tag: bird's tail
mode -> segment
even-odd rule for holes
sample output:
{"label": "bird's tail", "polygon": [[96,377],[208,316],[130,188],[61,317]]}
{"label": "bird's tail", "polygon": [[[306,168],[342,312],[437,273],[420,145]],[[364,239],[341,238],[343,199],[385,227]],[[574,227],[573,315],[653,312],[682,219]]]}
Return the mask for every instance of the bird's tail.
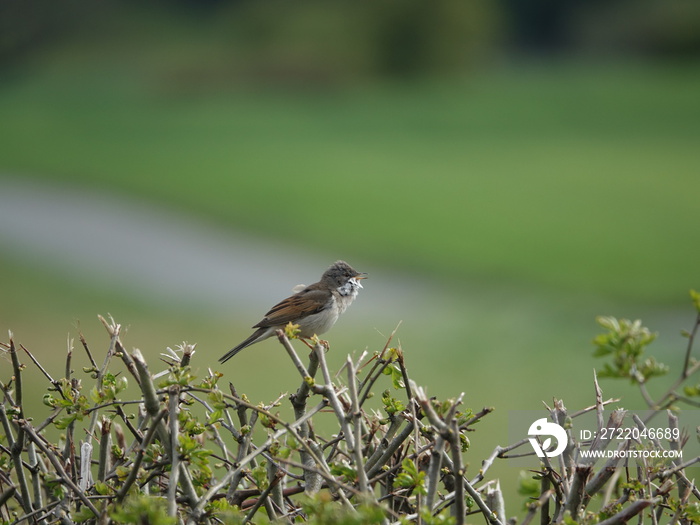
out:
{"label": "bird's tail", "polygon": [[225,362],[247,347],[267,337],[266,336],[267,328],[261,328],[256,330],[252,335],[235,347],[222,356],[219,360],[220,364]]}

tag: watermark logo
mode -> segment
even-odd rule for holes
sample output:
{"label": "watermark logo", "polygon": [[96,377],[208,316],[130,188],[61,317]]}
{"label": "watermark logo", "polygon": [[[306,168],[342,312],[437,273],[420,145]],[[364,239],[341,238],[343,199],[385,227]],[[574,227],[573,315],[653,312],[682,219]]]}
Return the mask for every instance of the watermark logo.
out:
{"label": "watermark logo", "polygon": [[[528,431],[529,441],[538,457],[555,457],[561,454],[565,449],[567,445],[567,434],[563,427],[553,422],[548,422],[546,418],[541,418],[532,423]],[[552,451],[552,438],[556,438],[556,446]],[[536,438],[541,437],[546,437],[542,443]]]}
{"label": "watermark logo", "polygon": [[[547,458],[554,460],[570,453],[570,460],[591,465],[602,460],[607,462],[605,468],[623,469],[650,460],[656,465],[662,465],[666,468],[674,468],[679,461],[686,461],[690,458],[700,457],[700,440],[683,438],[700,426],[700,410],[683,410],[675,413],[672,422],[666,410],[654,411],[648,410],[636,412],[626,411],[617,414],[614,420],[610,417],[621,409],[615,411],[603,411],[602,420],[608,423],[601,426],[598,421],[600,414],[595,410],[578,413],[568,418],[565,428],[555,423],[556,419],[540,410],[514,410],[509,412],[507,443],[511,443],[506,455],[508,465],[520,469],[531,469]],[[639,420],[645,425],[638,425]]]}

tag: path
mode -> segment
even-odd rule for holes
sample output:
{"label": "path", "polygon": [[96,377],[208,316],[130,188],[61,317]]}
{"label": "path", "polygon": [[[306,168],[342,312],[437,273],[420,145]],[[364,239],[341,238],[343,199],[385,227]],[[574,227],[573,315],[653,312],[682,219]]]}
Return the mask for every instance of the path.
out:
{"label": "path", "polygon": [[[38,270],[49,264],[61,275],[84,282],[98,281],[150,299],[187,302],[208,307],[261,311],[283,297],[295,284],[314,282],[328,265],[338,258],[347,258],[357,269],[371,273],[360,298],[362,308],[352,308],[368,315],[391,312],[392,319],[406,319],[406,305],[423,306],[435,314],[434,301],[427,300],[431,286],[414,278],[389,276],[361,261],[352,259],[352,249],[346,255],[296,248],[271,239],[262,239],[226,230],[169,209],[157,208],[152,204],[103,191],[89,190],[17,178],[0,177],[0,243],[15,259],[31,261]],[[420,308],[411,312],[420,315]]]}

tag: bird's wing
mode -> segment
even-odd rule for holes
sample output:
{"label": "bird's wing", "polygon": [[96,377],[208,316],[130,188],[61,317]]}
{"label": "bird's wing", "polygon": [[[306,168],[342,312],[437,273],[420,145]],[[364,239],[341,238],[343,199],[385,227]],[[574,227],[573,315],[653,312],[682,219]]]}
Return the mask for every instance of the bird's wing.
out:
{"label": "bird's wing", "polygon": [[261,328],[284,325],[290,322],[296,321],[303,317],[319,312],[328,307],[331,296],[327,291],[319,290],[308,287],[300,292],[287,298],[271,308],[260,322],[256,324],[253,328]]}

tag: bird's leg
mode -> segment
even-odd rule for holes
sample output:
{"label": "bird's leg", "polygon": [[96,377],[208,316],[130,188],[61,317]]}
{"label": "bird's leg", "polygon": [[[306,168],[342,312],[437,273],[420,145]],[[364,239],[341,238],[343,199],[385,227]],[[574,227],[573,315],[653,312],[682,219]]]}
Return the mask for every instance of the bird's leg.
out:
{"label": "bird's leg", "polygon": [[[314,345],[317,344],[319,344],[323,346],[326,352],[329,351],[330,345],[328,341],[326,340],[319,339],[317,335],[313,334],[315,335],[308,339],[302,338],[298,338],[312,350],[314,350]],[[313,345],[310,343],[314,343]]]}

